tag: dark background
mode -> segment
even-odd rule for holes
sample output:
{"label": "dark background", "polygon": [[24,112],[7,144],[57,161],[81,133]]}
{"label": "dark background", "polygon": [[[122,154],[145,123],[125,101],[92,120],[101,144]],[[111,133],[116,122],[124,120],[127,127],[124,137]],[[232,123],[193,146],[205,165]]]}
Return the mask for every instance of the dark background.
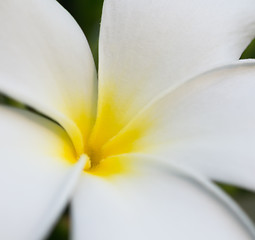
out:
{"label": "dark background", "polygon": [[97,57],[98,45],[98,40],[100,24],[102,8],[103,4],[103,0],[59,0],[60,3],[69,11],[79,24],[86,36],[88,40],[94,56],[95,61],[97,64],[98,55]]}

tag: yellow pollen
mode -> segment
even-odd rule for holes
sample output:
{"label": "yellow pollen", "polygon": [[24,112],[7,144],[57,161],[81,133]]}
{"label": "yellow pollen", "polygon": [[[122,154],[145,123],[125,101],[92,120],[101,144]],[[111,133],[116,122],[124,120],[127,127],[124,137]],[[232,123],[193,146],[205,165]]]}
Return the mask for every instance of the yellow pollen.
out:
{"label": "yellow pollen", "polygon": [[85,172],[86,171],[90,169],[91,167],[91,160],[88,158],[90,157],[88,157],[87,161],[84,167]]}

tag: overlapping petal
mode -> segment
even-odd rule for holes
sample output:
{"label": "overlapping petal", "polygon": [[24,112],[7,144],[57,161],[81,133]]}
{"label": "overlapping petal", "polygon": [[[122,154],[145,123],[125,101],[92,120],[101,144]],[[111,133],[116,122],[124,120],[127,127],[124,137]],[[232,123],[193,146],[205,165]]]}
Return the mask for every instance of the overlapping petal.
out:
{"label": "overlapping petal", "polygon": [[[176,239],[180,240],[185,239],[244,239],[254,239],[254,228],[250,224],[249,220],[242,216],[240,209],[235,212],[236,207],[232,208],[233,204],[231,200],[223,201],[220,195],[207,189],[198,181],[192,177],[183,175],[182,172],[175,168],[169,168],[164,165],[154,164],[145,156],[127,155],[125,156],[117,156],[124,161],[132,161],[135,167],[135,171],[126,175],[120,175],[105,181],[105,180],[89,174],[84,175],[81,183],[78,188],[72,205],[73,221],[73,240],[89,239],[98,240],[104,239],[115,240],[146,239],[150,240],[159,239]],[[203,180],[205,185],[210,185],[210,183]]]}
{"label": "overlapping petal", "polygon": [[[210,0],[206,1],[202,0],[182,0],[178,1],[160,0],[155,1],[141,0],[105,0],[100,38],[99,55],[99,116],[95,135],[100,136],[102,142],[114,135],[146,104],[153,99],[162,91],[174,85],[179,84],[203,72],[218,66],[232,63],[239,58],[241,54],[254,36],[255,26],[255,2],[251,0]],[[107,133],[100,135],[101,129],[107,129]],[[114,123],[114,128],[109,124]]]}
{"label": "overlapping petal", "polygon": [[[146,108],[121,132],[104,146],[105,155],[115,149],[115,154],[119,154],[126,151],[143,152],[167,156],[168,161],[174,160],[194,168],[212,179],[234,184],[251,189],[255,190],[254,170],[255,172],[255,154],[254,150],[255,136],[255,112],[254,108],[255,96],[254,92],[255,86],[255,63],[252,61],[246,61],[241,63],[218,69],[204,74],[169,92],[164,94]],[[129,138],[129,144],[122,144],[127,142]]]}
{"label": "overlapping petal", "polygon": [[71,195],[83,168],[84,163],[83,159],[75,165],[76,160],[73,147],[66,133],[59,126],[49,121],[30,113],[1,106],[0,109],[0,131],[1,135],[0,144],[1,153],[0,164],[0,214],[1,218],[0,235],[0,239],[42,239],[52,226],[63,209],[66,205]]}
{"label": "overlapping petal", "polygon": [[95,111],[96,83],[96,72],[92,56],[88,45],[84,35],[74,20],[56,1],[48,0],[26,0],[22,1],[16,0],[9,0],[0,2],[0,26],[1,30],[0,35],[0,91],[34,108],[57,121],[66,129],[75,143],[76,148],[80,153],[83,146],[81,134],[85,139],[90,129],[93,116],[92,112]]}

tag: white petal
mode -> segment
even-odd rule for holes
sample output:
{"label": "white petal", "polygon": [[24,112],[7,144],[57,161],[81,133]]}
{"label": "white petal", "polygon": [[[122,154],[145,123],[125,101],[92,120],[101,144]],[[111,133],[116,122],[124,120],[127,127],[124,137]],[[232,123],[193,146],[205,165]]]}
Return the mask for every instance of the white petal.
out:
{"label": "white petal", "polygon": [[[230,239],[242,240],[247,239],[254,239],[254,226],[249,231],[249,226],[245,227],[234,211],[226,203],[234,204],[228,198],[227,202],[222,201],[221,197],[213,191],[207,189],[193,178],[185,175],[175,169],[168,168],[164,165],[154,164],[144,157],[130,156],[120,156],[123,161],[133,161],[136,168],[136,172],[132,174],[119,176],[107,180],[88,174],[84,176],[75,196],[72,207],[74,232],[73,239],[78,240],[84,239],[99,240],[103,239],[107,240],[154,239],[176,239],[180,240],[185,239],[217,239],[221,240]],[[205,185],[211,185],[204,179]]]}
{"label": "white petal", "polygon": [[[255,165],[255,150],[254,146],[255,140],[255,110],[254,106],[255,100],[255,62],[245,62],[212,71],[202,75],[190,81],[169,93],[164,94],[156,101],[147,108],[116,137],[105,146],[105,151],[113,153],[114,149],[118,149],[115,155],[126,151],[129,146],[121,147],[129,135],[130,151],[152,153],[167,156],[167,160],[174,161],[188,165],[198,170],[214,180],[222,181],[255,190],[255,181],[254,177]],[[141,133],[131,135],[136,131],[141,131]]]}
{"label": "white petal", "polygon": [[42,239],[48,232],[67,203],[75,186],[84,166],[84,159],[77,163],[79,164],[74,165],[75,161],[74,151],[70,142],[65,132],[57,125],[27,112],[17,110],[4,107],[0,107],[0,131],[1,135],[0,144],[0,191],[1,195],[0,204],[0,239],[27,239]]}
{"label": "white petal", "polygon": [[[97,133],[99,136],[102,128],[110,129],[106,139],[112,136],[122,128],[146,103],[154,98],[163,90],[174,85],[179,84],[203,72],[218,66],[232,63],[239,59],[242,52],[255,35],[255,0],[191,0],[159,0],[155,1],[141,0],[106,0],[103,13],[99,51],[99,116]],[[99,118],[105,114],[110,122],[114,122],[117,117],[119,125],[115,124],[115,128],[106,127],[106,123]]]}
{"label": "white petal", "polygon": [[0,91],[16,99],[25,103],[57,121],[66,129],[73,139],[78,149],[81,149],[81,132],[86,136],[90,125],[96,89],[95,84],[96,73],[94,64],[90,50],[84,35],[73,19],[56,1],[48,0],[26,0],[22,1],[16,0],[9,0],[0,2],[0,26],[1,30],[0,37]]}

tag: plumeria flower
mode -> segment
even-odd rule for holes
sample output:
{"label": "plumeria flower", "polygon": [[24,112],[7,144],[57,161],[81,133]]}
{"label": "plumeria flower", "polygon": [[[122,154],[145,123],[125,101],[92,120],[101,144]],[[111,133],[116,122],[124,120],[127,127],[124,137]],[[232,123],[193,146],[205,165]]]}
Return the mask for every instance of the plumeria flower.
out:
{"label": "plumeria flower", "polygon": [[70,15],[55,0],[2,0],[0,4],[0,91],[36,111],[5,106],[0,107],[1,158],[0,177],[0,214],[1,220],[0,239],[44,239],[67,204],[71,204],[72,239],[109,240],[152,239],[204,239],[255,239],[255,232],[253,224],[237,205],[210,181],[214,180],[238,186],[255,191],[255,124],[255,62],[251,60],[238,61],[239,57],[254,37],[255,29],[255,0],[105,0],[103,11],[99,45],[99,60],[98,83],[96,70],[88,44],[82,32]]}

